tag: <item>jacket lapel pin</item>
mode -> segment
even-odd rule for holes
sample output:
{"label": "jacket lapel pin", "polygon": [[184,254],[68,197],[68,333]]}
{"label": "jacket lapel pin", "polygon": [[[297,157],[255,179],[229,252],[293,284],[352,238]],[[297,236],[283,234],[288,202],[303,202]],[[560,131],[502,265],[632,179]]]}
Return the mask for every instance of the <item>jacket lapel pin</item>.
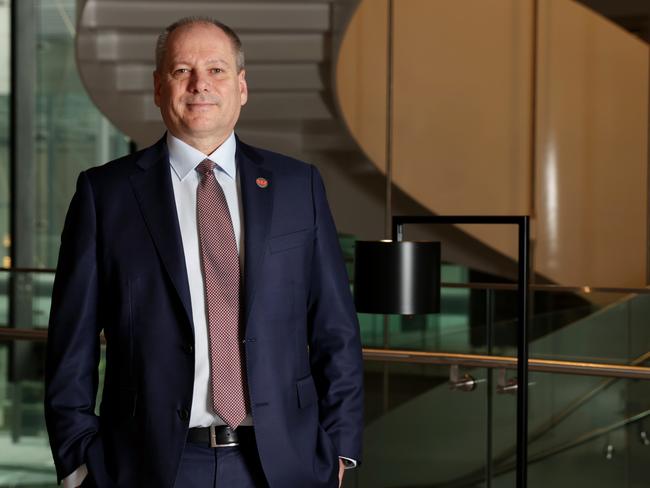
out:
{"label": "jacket lapel pin", "polygon": [[258,187],[263,189],[267,187],[269,183],[267,179],[262,177],[258,177],[256,180],[256,183]]}

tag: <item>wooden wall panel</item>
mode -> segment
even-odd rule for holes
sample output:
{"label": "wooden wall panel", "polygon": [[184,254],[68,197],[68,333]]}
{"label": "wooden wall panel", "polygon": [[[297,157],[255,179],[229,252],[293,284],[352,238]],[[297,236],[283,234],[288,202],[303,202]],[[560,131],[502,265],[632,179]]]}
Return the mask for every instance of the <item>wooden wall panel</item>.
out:
{"label": "wooden wall panel", "polygon": [[539,34],[538,121],[537,143],[538,151],[535,181],[536,206],[536,268],[559,283],[610,286],[643,286],[646,282],[647,187],[648,141],[648,45],[583,6],[568,0],[540,0]]}
{"label": "wooden wall panel", "polygon": [[[533,137],[533,0],[394,0],[393,172],[395,184],[436,214],[530,214],[533,218],[534,270],[563,285],[640,286],[646,284],[649,46],[573,0],[539,0],[536,93],[535,141]],[[337,89],[342,113],[353,135],[380,170],[385,171],[386,87],[386,1],[365,0],[361,4],[346,33],[337,64]],[[470,226],[464,229],[481,241],[511,257],[516,258],[515,233],[502,228]]]}
{"label": "wooden wall panel", "polygon": [[386,111],[387,91],[387,40],[388,0],[361,1],[358,8],[350,21],[340,48],[336,69],[336,83],[338,104],[348,128],[370,160],[385,172]]}
{"label": "wooden wall panel", "polygon": [[[453,1],[395,0],[394,125],[394,181],[424,205],[439,214],[528,214],[530,210],[531,167],[530,159],[532,0],[459,0]],[[466,226],[465,230],[510,256],[517,256],[516,228]]]}

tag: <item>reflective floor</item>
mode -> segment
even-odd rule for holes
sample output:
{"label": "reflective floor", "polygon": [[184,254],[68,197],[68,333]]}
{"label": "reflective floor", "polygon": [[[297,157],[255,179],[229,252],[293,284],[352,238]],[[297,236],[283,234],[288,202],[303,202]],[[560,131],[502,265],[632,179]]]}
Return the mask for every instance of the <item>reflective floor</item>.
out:
{"label": "reflective floor", "polygon": [[27,381],[16,383],[8,382],[9,345],[0,343],[0,487],[56,487],[56,479],[53,462],[44,425],[42,401],[42,382]]}

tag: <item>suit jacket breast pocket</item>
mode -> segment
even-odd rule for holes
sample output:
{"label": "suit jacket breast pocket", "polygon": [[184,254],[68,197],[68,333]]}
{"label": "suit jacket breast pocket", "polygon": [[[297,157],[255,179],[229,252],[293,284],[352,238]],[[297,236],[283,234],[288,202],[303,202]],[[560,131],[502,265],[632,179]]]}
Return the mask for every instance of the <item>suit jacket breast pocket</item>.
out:
{"label": "suit jacket breast pocket", "polygon": [[297,231],[276,236],[270,237],[269,242],[269,249],[272,254],[304,246],[313,242],[314,236],[314,228],[308,228],[306,229],[302,229]]}

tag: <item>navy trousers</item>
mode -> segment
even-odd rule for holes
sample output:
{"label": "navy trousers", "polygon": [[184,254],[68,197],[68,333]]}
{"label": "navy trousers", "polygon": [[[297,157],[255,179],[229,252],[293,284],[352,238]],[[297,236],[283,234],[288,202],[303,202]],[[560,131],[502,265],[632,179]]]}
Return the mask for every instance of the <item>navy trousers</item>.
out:
{"label": "navy trousers", "polygon": [[185,447],[174,488],[268,488],[254,442],[250,443],[243,443],[238,446],[231,447],[211,448],[207,445],[188,442]]}

